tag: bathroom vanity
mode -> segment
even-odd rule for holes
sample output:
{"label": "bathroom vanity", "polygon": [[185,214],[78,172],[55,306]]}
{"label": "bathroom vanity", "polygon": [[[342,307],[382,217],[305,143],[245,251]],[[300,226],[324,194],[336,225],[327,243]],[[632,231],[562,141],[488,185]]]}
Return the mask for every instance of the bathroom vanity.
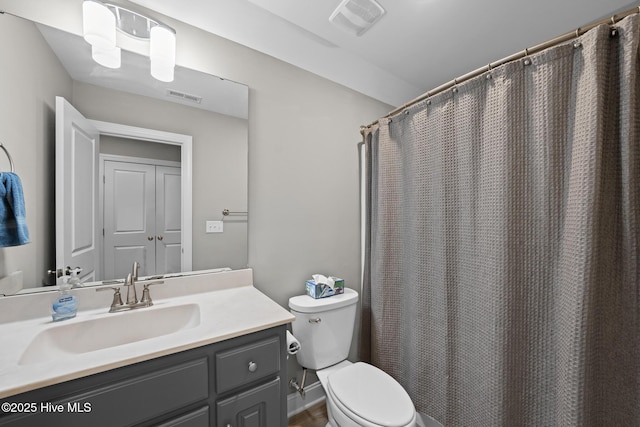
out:
{"label": "bathroom vanity", "polygon": [[[175,286],[156,287],[155,305],[137,312],[107,313],[108,297],[103,308],[78,312],[78,318],[56,324],[40,318],[0,325],[0,332],[16,345],[16,349],[0,356],[0,402],[0,426],[29,426],[52,425],[104,427],[127,426],[286,426],[286,325],[295,317],[251,286],[251,271],[238,275],[238,271],[182,280]],[[136,323],[144,324],[148,317],[162,328],[162,317],[181,327],[165,334],[123,343],[111,337],[110,327],[121,330],[120,318],[129,322],[127,327],[136,330]],[[105,334],[106,345],[84,339],[88,344],[75,344],[62,338],[70,334],[83,335],[86,324],[93,335]],[[187,311],[188,321],[184,319],[174,313]],[[149,309],[149,316],[132,316]]]}

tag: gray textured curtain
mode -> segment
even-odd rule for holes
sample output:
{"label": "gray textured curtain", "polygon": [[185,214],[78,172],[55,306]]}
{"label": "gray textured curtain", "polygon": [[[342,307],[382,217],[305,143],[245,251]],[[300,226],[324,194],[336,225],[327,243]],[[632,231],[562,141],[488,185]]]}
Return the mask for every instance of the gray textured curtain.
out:
{"label": "gray textured curtain", "polygon": [[391,119],[384,119],[365,133],[368,168],[368,216],[363,309],[363,356],[395,377],[408,391],[418,409],[448,426],[640,426],[640,161],[638,15],[632,15],[617,25],[617,36],[612,36],[608,26],[597,27],[575,41],[500,67],[434,97]]}

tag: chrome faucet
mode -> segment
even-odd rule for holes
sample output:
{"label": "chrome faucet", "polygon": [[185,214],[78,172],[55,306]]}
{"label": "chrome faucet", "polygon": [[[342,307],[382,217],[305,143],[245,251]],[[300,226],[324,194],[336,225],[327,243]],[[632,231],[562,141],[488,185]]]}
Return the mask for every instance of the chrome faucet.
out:
{"label": "chrome faucet", "polygon": [[134,280],[138,280],[139,267],[140,267],[138,260],[133,262],[132,271],[132,276]]}
{"label": "chrome faucet", "polygon": [[138,302],[135,283],[138,279],[139,265],[138,261],[133,262],[132,270],[131,274],[128,275],[124,285],[127,287],[127,295],[126,300],[127,305],[137,304]]}
{"label": "chrome faucet", "polygon": [[96,291],[102,291],[110,289],[114,290],[114,297],[109,312],[111,313],[119,311],[148,307],[152,306],[153,302],[150,295],[149,286],[164,283],[164,281],[154,281],[147,283],[142,282],[144,287],[142,297],[140,301],[137,300],[136,285],[138,279],[139,263],[134,261],[131,273],[128,274],[123,286],[127,287],[126,303],[123,305],[119,287],[111,287],[97,288]]}

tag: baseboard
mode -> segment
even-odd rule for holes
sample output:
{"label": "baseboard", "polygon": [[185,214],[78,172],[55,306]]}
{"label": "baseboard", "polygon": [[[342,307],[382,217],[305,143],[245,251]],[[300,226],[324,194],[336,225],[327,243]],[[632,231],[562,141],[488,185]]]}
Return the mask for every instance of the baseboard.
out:
{"label": "baseboard", "polygon": [[305,398],[303,399],[299,392],[290,393],[287,397],[287,413],[289,418],[325,400],[325,394],[321,383],[318,381],[305,387]]}

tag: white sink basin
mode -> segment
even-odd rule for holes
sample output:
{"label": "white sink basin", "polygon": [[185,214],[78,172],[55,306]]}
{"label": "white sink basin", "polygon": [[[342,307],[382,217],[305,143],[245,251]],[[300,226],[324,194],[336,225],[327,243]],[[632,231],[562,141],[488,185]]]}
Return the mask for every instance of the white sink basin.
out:
{"label": "white sink basin", "polygon": [[109,314],[102,317],[83,321],[77,321],[71,320],[72,323],[62,323],[42,331],[35,336],[22,355],[18,364],[25,365],[50,361],[74,354],[80,354],[109,348],[166,335],[198,326],[200,322],[200,309],[198,304],[185,304],[173,306],[145,308],[124,312]]}

